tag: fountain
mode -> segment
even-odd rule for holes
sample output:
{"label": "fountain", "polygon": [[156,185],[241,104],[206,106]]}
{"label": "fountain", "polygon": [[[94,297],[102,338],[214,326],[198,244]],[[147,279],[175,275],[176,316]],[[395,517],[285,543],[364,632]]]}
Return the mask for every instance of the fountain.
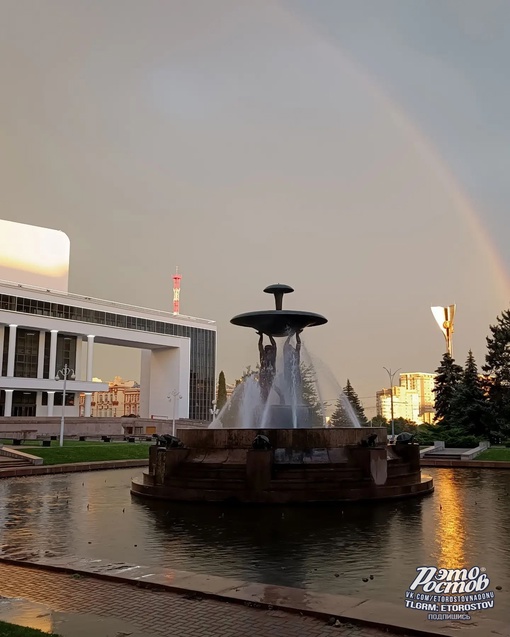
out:
{"label": "fountain", "polygon": [[[386,428],[362,428],[352,416],[352,427],[325,428],[313,418],[315,405],[306,400],[306,386],[309,381],[302,373],[301,334],[305,328],[326,324],[328,319],[316,313],[283,309],[283,296],[294,291],[289,285],[275,284],[263,290],[275,296],[275,309],[240,314],[230,320],[233,324],[257,331],[260,365],[257,376],[251,376],[241,384],[243,411],[242,422],[224,423],[224,409],[208,429],[197,428],[178,431],[178,438],[160,437],[157,444],[150,448],[149,469],[139,478],[132,479],[131,492],[136,495],[179,501],[223,501],[253,503],[293,503],[332,502],[403,497],[427,494],[434,490],[431,477],[421,476],[419,446],[408,440],[388,445]],[[279,362],[276,338],[285,338]]]}
{"label": "fountain", "polygon": [[[257,427],[274,429],[307,428],[313,426],[312,406],[303,400],[303,383],[301,367],[301,334],[305,328],[326,324],[328,320],[321,315],[310,312],[283,309],[283,296],[294,291],[292,287],[280,283],[265,288],[264,293],[273,294],[275,298],[275,310],[255,311],[238,315],[231,319],[232,324],[254,329],[259,336],[258,344],[260,363],[256,388],[252,389],[253,383],[249,383],[240,389],[250,398],[245,409],[241,409],[240,420],[235,426],[241,426],[244,421],[257,420]],[[278,370],[277,361],[277,337],[285,337],[281,361],[283,370]],[[222,413],[212,427],[222,426]],[[269,344],[264,345],[264,336],[269,337]]]}

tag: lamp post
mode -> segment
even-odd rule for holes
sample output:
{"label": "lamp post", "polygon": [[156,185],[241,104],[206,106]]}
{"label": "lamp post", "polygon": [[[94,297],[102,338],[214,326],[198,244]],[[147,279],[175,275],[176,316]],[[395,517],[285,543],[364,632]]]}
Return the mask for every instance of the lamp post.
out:
{"label": "lamp post", "polygon": [[219,412],[219,408],[218,410],[216,406],[218,401],[214,400],[212,402],[212,409],[210,409],[210,413],[212,417],[212,422],[214,421]]}
{"label": "lamp post", "polygon": [[175,424],[176,418],[176,413],[177,401],[181,399],[182,399],[182,395],[180,395],[179,391],[175,389],[168,395],[168,399],[171,403],[173,399],[173,407],[172,430],[172,435],[175,436],[176,432]]}
{"label": "lamp post", "polygon": [[395,433],[394,428],[394,408],[393,387],[393,382],[395,375],[399,372],[401,368],[400,368],[395,371],[391,371],[393,370],[383,367],[388,374],[390,381],[390,390],[391,412],[391,416],[392,442],[394,442]]}
{"label": "lamp post", "polygon": [[65,420],[66,389],[67,381],[68,377],[74,380],[75,376],[74,370],[68,367],[67,362],[63,368],[56,373],[55,380],[59,381],[59,380],[63,379],[63,386],[62,409],[60,427],[60,439],[59,443],[61,448],[63,445],[64,430]]}

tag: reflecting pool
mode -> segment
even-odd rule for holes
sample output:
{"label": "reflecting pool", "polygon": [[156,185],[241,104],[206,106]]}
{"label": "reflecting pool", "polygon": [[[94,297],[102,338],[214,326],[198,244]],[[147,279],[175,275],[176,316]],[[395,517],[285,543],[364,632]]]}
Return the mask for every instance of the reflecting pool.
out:
{"label": "reflecting pool", "polygon": [[142,470],[128,469],[77,474],[65,474],[0,480],[0,527],[2,552],[8,554],[21,550],[28,554],[69,555],[160,566],[282,585],[302,587],[333,593],[361,595],[399,603],[420,565],[435,565],[448,568],[478,566],[486,568],[493,588],[500,586],[491,618],[507,618],[510,602],[510,472],[494,470],[425,469],[434,479],[436,491],[429,497],[374,504],[301,507],[262,507],[244,508],[221,505],[176,504],[135,499],[129,492],[130,479]]}

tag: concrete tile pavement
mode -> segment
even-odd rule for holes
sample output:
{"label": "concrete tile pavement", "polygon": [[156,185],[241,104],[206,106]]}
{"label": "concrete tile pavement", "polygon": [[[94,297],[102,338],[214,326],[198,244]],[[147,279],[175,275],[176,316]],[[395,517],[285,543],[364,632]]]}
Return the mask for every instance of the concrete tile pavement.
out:
{"label": "concrete tile pavement", "polygon": [[0,595],[11,598],[20,598],[45,605],[54,611],[115,618],[129,624],[133,632],[148,637],[306,637],[382,637],[389,634],[380,630],[345,624],[330,626],[322,620],[311,617],[297,615],[280,610],[266,610],[250,606],[204,598],[195,594],[187,595],[149,589],[121,583],[0,563]]}

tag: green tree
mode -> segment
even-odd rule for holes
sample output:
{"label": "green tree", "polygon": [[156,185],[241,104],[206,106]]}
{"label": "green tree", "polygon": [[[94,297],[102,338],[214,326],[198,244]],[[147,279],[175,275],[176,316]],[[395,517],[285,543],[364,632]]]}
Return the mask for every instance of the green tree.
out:
{"label": "green tree", "polygon": [[313,368],[302,363],[301,366],[301,379],[302,397],[303,403],[309,407],[311,419],[310,425],[313,427],[319,427],[323,426],[323,411],[316,387],[316,377]]}
{"label": "green tree", "polygon": [[243,372],[241,377],[240,382],[244,382],[245,380],[251,376],[256,375],[258,376],[259,370],[259,363],[258,365],[257,363],[255,371],[251,369],[251,365],[248,365]]}
{"label": "green tree", "polygon": [[487,337],[487,345],[486,364],[482,367],[488,378],[487,387],[488,395],[494,419],[494,428],[504,431],[508,428],[510,421],[510,310],[505,310],[497,319],[496,325],[489,326],[491,335]]}
{"label": "green tree", "polygon": [[352,386],[348,378],[346,385],[344,388],[344,393],[352,407],[360,425],[363,426],[367,426],[368,422],[363,407],[359,398]]}
{"label": "green tree", "polygon": [[[416,423],[410,420],[406,419],[402,417],[394,418],[394,427],[395,435],[405,432],[413,434],[417,434],[418,429]],[[390,435],[392,432],[392,428],[391,423],[387,423],[387,430]]]}
{"label": "green tree", "polygon": [[462,436],[472,435],[478,438],[488,437],[490,428],[490,407],[484,389],[483,382],[480,378],[476,362],[470,349],[466,362],[463,374],[453,396],[451,413],[453,425],[462,432]]}
{"label": "green tree", "polygon": [[462,367],[457,364],[447,351],[443,356],[441,363],[436,371],[436,376],[434,384],[435,402],[435,423],[441,426],[441,430],[452,429],[455,425],[454,412],[453,410],[455,395],[463,376],[463,372]]}
{"label": "green tree", "polygon": [[332,414],[330,420],[330,425],[334,427],[352,427],[353,425],[352,419],[349,416],[347,409],[346,409],[344,401],[347,400],[344,395],[344,397],[339,397],[336,403],[334,412]]}
{"label": "green tree", "polygon": [[370,424],[373,427],[386,427],[388,426],[388,422],[386,418],[381,415],[376,415],[371,419]]}
{"label": "green tree", "polygon": [[344,401],[348,401],[356,418],[361,426],[368,426],[368,421],[358,396],[351,384],[349,379],[347,379],[347,383],[343,390],[343,395],[338,398],[335,408],[330,420],[331,425],[337,427],[348,427],[354,425],[349,414],[348,406]]}
{"label": "green tree", "polygon": [[217,396],[216,405],[217,409],[221,411],[227,401],[227,394],[226,381],[225,376],[223,371],[220,371],[218,381]]}

